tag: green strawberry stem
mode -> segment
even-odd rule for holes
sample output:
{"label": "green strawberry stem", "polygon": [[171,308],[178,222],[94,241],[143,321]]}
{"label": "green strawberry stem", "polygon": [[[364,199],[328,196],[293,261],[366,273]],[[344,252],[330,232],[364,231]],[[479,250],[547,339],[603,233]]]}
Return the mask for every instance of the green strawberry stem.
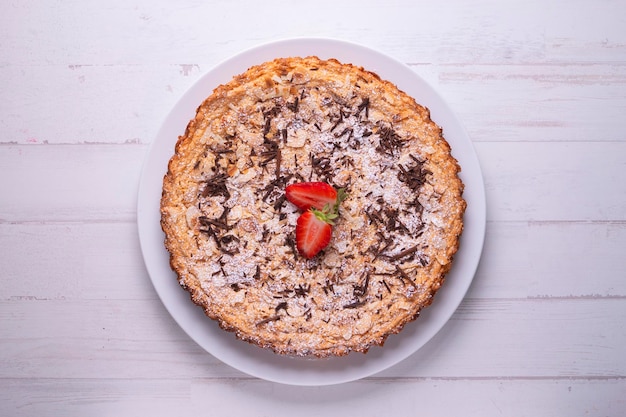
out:
{"label": "green strawberry stem", "polygon": [[347,194],[343,188],[337,190],[337,197],[336,201],[334,205],[326,204],[322,210],[319,210],[312,208],[310,210],[318,219],[327,223],[334,226],[334,220],[339,217],[339,212],[338,214],[340,204],[347,198]]}

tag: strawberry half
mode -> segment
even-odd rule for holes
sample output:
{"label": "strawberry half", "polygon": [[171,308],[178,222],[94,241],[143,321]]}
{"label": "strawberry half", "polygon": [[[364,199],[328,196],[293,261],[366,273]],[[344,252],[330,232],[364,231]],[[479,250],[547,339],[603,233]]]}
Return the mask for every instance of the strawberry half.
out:
{"label": "strawberry half", "polygon": [[301,214],[297,221],[296,230],[296,245],[299,252],[305,258],[310,259],[316,255],[327,246],[331,239],[332,229],[331,223],[333,219],[328,219],[324,213],[314,209],[312,209]]}
{"label": "strawberry half", "polygon": [[323,210],[328,205],[332,207],[337,204],[338,194],[334,187],[324,182],[305,182],[301,183],[297,183],[287,186],[285,190],[285,195],[288,200],[295,205],[303,212],[312,208],[319,210]]}
{"label": "strawberry half", "polygon": [[329,184],[322,182],[305,182],[293,184],[287,187],[285,191],[286,198],[304,212],[298,217],[296,228],[296,246],[300,254],[307,259],[312,258],[329,244],[331,238],[333,221],[338,217],[339,205],[347,196],[343,189],[336,190]]}

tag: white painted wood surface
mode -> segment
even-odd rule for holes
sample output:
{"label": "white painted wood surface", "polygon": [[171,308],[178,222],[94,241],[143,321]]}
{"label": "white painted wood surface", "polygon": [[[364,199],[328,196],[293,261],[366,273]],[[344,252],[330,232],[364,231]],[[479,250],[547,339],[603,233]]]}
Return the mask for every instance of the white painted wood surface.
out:
{"label": "white painted wood surface", "polygon": [[[409,416],[622,416],[626,414],[626,67],[626,2],[622,1],[372,1],[177,1],[130,0],[65,2],[51,1],[4,1],[0,7],[0,384],[0,416],[192,415],[239,416]],[[150,144],[167,112],[192,83],[217,63],[245,49],[273,40],[305,36],[331,37],[365,44],[403,61],[441,92],[466,126],[481,161],[487,191],[488,221],[484,255],[469,293],[448,324],[424,348],[391,369],[363,380],[337,386],[309,388],[287,386],[254,379],[221,363],[192,342],[167,313],[153,289],[140,255],[135,212],[140,169]]]}

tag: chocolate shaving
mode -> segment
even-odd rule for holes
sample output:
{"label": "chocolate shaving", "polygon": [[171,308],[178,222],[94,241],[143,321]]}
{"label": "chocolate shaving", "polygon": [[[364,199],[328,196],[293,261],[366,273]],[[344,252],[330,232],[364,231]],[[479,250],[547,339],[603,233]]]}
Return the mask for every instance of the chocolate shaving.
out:
{"label": "chocolate shaving", "polygon": [[325,284],[322,288],[326,296],[329,292],[334,294],[334,287],[332,283],[328,280],[326,280]]}
{"label": "chocolate shaving", "polygon": [[219,238],[212,226],[211,223],[206,222],[207,218],[203,216],[202,216],[198,218],[199,224],[204,227],[199,227],[198,231],[205,233],[211,238],[215,241],[216,245],[220,250],[221,248],[221,243]]}
{"label": "chocolate shaving", "polygon": [[293,178],[293,174],[289,174],[289,175],[278,177],[271,181],[267,186],[262,189],[257,191],[263,193],[261,200],[267,203],[271,196],[274,198],[272,203],[275,209],[278,210],[280,209],[280,205],[282,205],[282,201],[276,201],[276,199],[281,200],[283,194],[282,190],[284,189],[286,184]]}
{"label": "chocolate shaving", "polygon": [[224,245],[229,245],[233,243],[234,243],[238,244],[240,241],[241,240],[237,237],[233,235],[226,235],[220,238],[220,242]]}
{"label": "chocolate shaving", "polygon": [[352,157],[348,155],[343,155],[339,160],[339,161],[342,166],[347,168],[348,167],[354,168],[354,161]]}
{"label": "chocolate shaving", "polygon": [[331,128],[330,131],[331,133],[341,124],[343,120],[342,117],[339,117],[339,118],[334,124]]}
{"label": "chocolate shaving", "polygon": [[406,284],[406,283],[411,281],[410,277],[409,277],[403,269],[398,266],[396,266],[397,277],[404,283]]}
{"label": "chocolate shaving", "polygon": [[353,293],[355,297],[360,297],[364,296],[367,292],[369,287],[370,275],[369,274],[365,274],[365,276],[364,280],[362,284],[356,285],[354,287]]}
{"label": "chocolate shaving", "polygon": [[359,116],[364,109],[365,111],[365,118],[367,119],[369,115],[369,109],[370,101],[368,97],[365,97],[361,103],[361,104],[358,105],[358,110],[357,114],[359,114]]}
{"label": "chocolate shaving", "polygon": [[297,95],[293,103],[287,103],[286,106],[287,108],[295,113],[297,113],[299,105],[299,98]]}
{"label": "chocolate shaving", "polygon": [[213,149],[212,151],[217,154],[222,154],[233,153],[235,152],[231,149],[223,148],[225,149]]}
{"label": "chocolate shaving", "polygon": [[273,205],[274,210],[276,211],[280,211],[281,207],[282,209],[283,204],[286,200],[286,196],[287,195],[283,194],[281,196],[277,198]]}
{"label": "chocolate shaving", "polygon": [[263,159],[259,164],[259,166],[264,167],[271,161],[275,159],[278,155],[280,151],[279,146],[277,142],[273,140],[265,138],[263,145],[266,149],[259,154]]}
{"label": "chocolate shaving", "polygon": [[214,175],[206,180],[204,188],[201,193],[202,197],[209,197],[224,196],[228,200],[231,195],[227,188],[226,183],[228,176],[224,173],[219,173]]}
{"label": "chocolate shaving", "polygon": [[271,118],[267,117],[265,120],[263,131],[263,138],[266,139],[267,139],[267,134],[269,133],[271,126]]}
{"label": "chocolate shaving", "polygon": [[229,230],[233,227],[231,226],[219,219],[211,219],[205,216],[201,216],[199,217],[198,218],[199,222],[204,226],[208,226],[209,225],[214,226],[220,229],[227,230]]}
{"label": "chocolate shaving", "polygon": [[374,260],[378,259],[384,252],[390,248],[393,243],[394,242],[390,239],[384,241],[384,246],[380,247],[373,251],[374,255]]}
{"label": "chocolate shaving", "polygon": [[293,255],[296,256],[297,252],[296,243],[294,237],[290,235],[287,235],[285,238],[285,243],[290,249]]}
{"label": "chocolate shaving", "polygon": [[284,301],[280,303],[275,307],[275,312],[277,313],[281,310],[285,310],[286,314],[287,312],[288,303],[285,301]]}
{"label": "chocolate shaving", "polygon": [[399,149],[405,145],[402,139],[395,131],[392,127],[387,126],[383,125],[379,125],[378,136],[379,134],[379,144],[376,148],[377,151],[383,154],[390,156],[394,156]]}
{"label": "chocolate shaving", "polygon": [[385,221],[382,217],[381,213],[382,212],[374,210],[371,206],[365,210],[365,213],[368,218],[370,222],[370,224],[380,225],[384,225]]}
{"label": "chocolate shaving", "polygon": [[294,288],[295,295],[301,297],[305,297],[310,291],[310,284],[306,285],[299,284],[298,286]]}
{"label": "chocolate shaving", "polygon": [[260,326],[267,323],[280,320],[280,315],[276,314],[276,315],[266,318],[256,323],[256,326]]}
{"label": "chocolate shaving", "polygon": [[282,158],[282,154],[280,150],[281,149],[277,149],[276,157],[275,158],[276,162],[275,173],[276,178],[280,178],[280,173]]}
{"label": "chocolate shaving", "polygon": [[397,261],[405,257],[415,254],[419,248],[419,247],[420,246],[416,245],[407,249],[403,250],[397,254],[390,256],[385,256],[391,261]]}
{"label": "chocolate shaving", "polygon": [[310,155],[311,163],[313,170],[321,180],[329,182],[332,177],[333,173],[333,169],[331,160],[327,157],[321,157],[317,158],[311,153]]}
{"label": "chocolate shaving", "polygon": [[354,309],[362,306],[366,303],[365,302],[364,300],[358,300],[351,303],[344,305],[343,306],[344,309]]}
{"label": "chocolate shaving", "polygon": [[347,127],[340,133],[335,133],[334,136],[335,138],[339,138],[343,136],[347,133],[349,133],[348,141],[352,136],[353,132],[353,128],[349,127]]}
{"label": "chocolate shaving", "polygon": [[[424,162],[419,160],[418,158],[413,155],[409,155],[414,162],[414,164],[406,167],[402,165],[397,165],[400,171],[398,174],[398,179],[403,182],[412,190],[418,193],[420,189],[426,182],[426,176],[433,173],[424,168]],[[421,207],[419,202],[416,197],[412,204]]]}

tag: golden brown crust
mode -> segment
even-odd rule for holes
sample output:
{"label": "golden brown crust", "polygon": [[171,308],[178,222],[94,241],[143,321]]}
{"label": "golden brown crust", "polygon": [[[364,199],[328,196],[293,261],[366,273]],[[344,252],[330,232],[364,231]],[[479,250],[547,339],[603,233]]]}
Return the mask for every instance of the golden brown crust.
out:
{"label": "golden brown crust", "polygon": [[[194,302],[224,329],[235,333],[238,338],[282,354],[323,357],[344,355],[352,351],[365,352],[373,345],[382,345],[390,334],[398,333],[407,322],[415,319],[441,286],[458,247],[466,204],[462,197],[463,185],[458,175],[460,169],[439,127],[431,120],[428,110],[390,83],[361,68],[336,61],[311,57],[278,59],[254,67],[218,88],[200,106],[195,117],[177,142],[164,179],[161,206],[162,220],[171,266]],[[348,197],[341,207],[330,245],[312,261],[300,257],[294,247],[294,233],[298,210],[283,198],[285,185],[309,180],[327,182],[347,189]]]}

